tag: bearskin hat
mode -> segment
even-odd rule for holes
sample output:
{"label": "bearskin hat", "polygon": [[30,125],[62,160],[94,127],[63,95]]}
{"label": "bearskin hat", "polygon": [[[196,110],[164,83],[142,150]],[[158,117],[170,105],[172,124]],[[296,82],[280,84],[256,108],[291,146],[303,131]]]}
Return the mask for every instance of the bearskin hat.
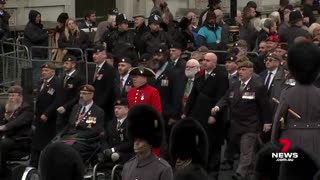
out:
{"label": "bearskin hat", "polygon": [[316,155],[311,154],[298,147],[295,147],[290,149],[289,148],[288,152],[296,153],[298,154],[298,158],[294,159],[294,161],[285,162],[281,162],[280,169],[279,179],[284,180],[294,180],[307,179],[311,179],[315,176],[319,169],[319,163],[317,160]]}
{"label": "bearskin hat", "polygon": [[310,42],[302,42],[294,44],[290,47],[288,54],[288,67],[291,74],[294,78],[297,81],[301,84],[311,84],[317,77],[319,73],[320,61],[319,62],[320,56],[320,50],[318,46]]}
{"label": "bearskin hat", "polygon": [[280,146],[270,143],[266,144],[265,144],[261,150],[257,153],[257,157],[256,168],[257,176],[261,179],[267,178],[272,179],[277,179],[277,178],[279,174],[280,162],[276,161],[273,157],[272,159],[272,153],[276,153],[281,151]]}
{"label": "bearskin hat", "polygon": [[40,174],[42,180],[78,180],[83,178],[84,168],[83,161],[79,153],[75,149],[68,145],[61,143],[55,143],[49,145],[42,151],[39,164]]}
{"label": "bearskin hat", "polygon": [[135,138],[138,138],[146,140],[147,142],[153,146],[158,147],[162,144],[162,140],[165,138],[164,135],[164,124],[160,114],[159,114],[157,110],[150,105],[146,104],[140,104],[133,106],[129,111],[127,119],[128,119],[128,131],[129,139],[133,142]]}
{"label": "bearskin hat", "polygon": [[181,120],[177,123],[176,123],[171,132],[170,137],[169,149],[171,157],[174,163],[178,158],[182,160],[191,159],[193,164],[199,164],[205,167],[207,163],[208,157],[208,139],[207,135],[205,131],[199,122],[191,118],[188,118]]}

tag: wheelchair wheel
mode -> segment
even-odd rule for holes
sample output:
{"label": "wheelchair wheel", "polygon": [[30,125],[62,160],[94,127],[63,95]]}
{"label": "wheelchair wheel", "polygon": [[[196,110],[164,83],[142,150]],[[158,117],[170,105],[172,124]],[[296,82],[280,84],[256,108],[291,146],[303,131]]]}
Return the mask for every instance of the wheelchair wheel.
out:
{"label": "wheelchair wheel", "polygon": [[105,175],[102,174],[101,174],[97,175],[97,176],[96,180],[110,180],[108,179],[107,178]]}
{"label": "wheelchair wheel", "polygon": [[24,172],[21,180],[40,180],[40,177],[36,169],[32,167],[27,167]]}

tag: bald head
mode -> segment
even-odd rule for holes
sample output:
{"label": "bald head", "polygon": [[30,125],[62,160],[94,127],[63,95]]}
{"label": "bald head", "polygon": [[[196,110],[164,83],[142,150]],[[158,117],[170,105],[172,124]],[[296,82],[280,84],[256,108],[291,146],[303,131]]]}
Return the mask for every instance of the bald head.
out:
{"label": "bald head", "polygon": [[205,69],[207,71],[211,71],[215,69],[217,64],[217,56],[213,53],[206,53],[204,56],[203,65],[203,69]]}
{"label": "bald head", "polygon": [[221,21],[223,17],[223,12],[219,9],[215,9],[214,12],[216,16],[216,19],[217,23],[221,22]]}

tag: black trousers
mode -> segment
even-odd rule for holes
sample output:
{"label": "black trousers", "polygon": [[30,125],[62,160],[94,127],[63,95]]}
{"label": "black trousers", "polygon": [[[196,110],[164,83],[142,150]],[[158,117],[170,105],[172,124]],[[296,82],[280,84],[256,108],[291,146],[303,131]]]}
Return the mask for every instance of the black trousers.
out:
{"label": "black trousers", "polygon": [[18,149],[20,147],[15,141],[15,140],[9,138],[5,138],[0,140],[0,162],[1,160],[0,169],[0,173],[1,177],[5,172],[6,162],[7,161],[9,157],[9,153],[14,150]]}
{"label": "black trousers", "polygon": [[98,144],[96,143],[88,143],[80,141],[75,141],[77,142],[74,142],[71,146],[80,153],[81,156],[84,162],[88,161],[86,160],[92,160],[89,158],[95,157],[94,154],[97,149],[98,148]]}

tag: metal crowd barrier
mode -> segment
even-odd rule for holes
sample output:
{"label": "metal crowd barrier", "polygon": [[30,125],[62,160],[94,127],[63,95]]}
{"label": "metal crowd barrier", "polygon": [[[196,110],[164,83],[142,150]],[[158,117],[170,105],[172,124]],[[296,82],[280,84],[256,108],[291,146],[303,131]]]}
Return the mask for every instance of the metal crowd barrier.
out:
{"label": "metal crowd barrier", "polygon": [[15,43],[14,39],[9,39],[9,43],[8,41],[2,41],[1,44],[1,56],[0,54],[1,59],[0,63],[2,72],[0,73],[2,77],[1,76],[0,89],[0,94],[6,94],[9,87],[15,84],[21,84],[22,80],[22,75],[24,70],[31,67],[29,52],[28,48],[26,46],[17,44]]}
{"label": "metal crowd barrier", "polygon": [[[37,62],[43,62],[43,63],[51,61],[52,62],[56,64],[57,68],[58,76],[60,76],[62,75],[63,67],[63,59],[62,59],[58,61],[52,61],[51,58],[50,53],[51,55],[52,50],[59,50],[59,48],[50,47],[44,46],[32,46],[30,49],[30,56],[32,60],[32,61]],[[86,84],[88,81],[87,63],[84,56],[83,50],[79,48],[64,48],[63,50],[77,51],[80,52],[80,58],[77,62],[78,66],[78,70],[84,75],[86,79]],[[36,49],[47,49],[49,53],[47,58],[44,60],[36,58],[32,58],[33,56],[32,52]]]}

